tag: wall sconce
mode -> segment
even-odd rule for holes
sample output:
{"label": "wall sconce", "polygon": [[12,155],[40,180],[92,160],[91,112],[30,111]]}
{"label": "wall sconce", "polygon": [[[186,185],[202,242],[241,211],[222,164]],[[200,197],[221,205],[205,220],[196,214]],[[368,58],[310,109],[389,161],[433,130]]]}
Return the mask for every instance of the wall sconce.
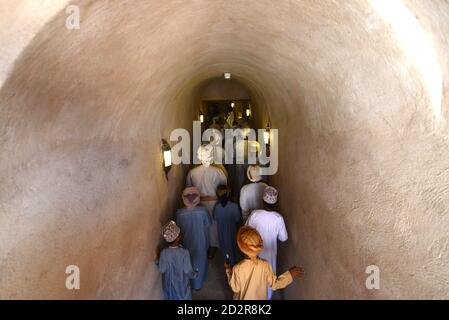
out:
{"label": "wall sconce", "polygon": [[231,102],[231,108],[234,108],[235,104],[234,102]]}
{"label": "wall sconce", "polygon": [[203,123],[204,123],[204,115],[202,114],[200,114],[199,117],[200,122]]}
{"label": "wall sconce", "polygon": [[223,75],[226,80],[230,80],[232,76],[231,73],[227,72],[226,71]]}
{"label": "wall sconce", "polygon": [[251,113],[251,111],[248,107],[246,110],[246,116],[249,117],[250,117]]}
{"label": "wall sconce", "polygon": [[167,176],[172,166],[171,148],[167,141],[163,139],[162,138],[161,145],[163,156],[163,166],[166,176]]}
{"label": "wall sconce", "polygon": [[266,129],[264,133],[264,141],[267,146],[270,142],[270,125],[268,122]]}

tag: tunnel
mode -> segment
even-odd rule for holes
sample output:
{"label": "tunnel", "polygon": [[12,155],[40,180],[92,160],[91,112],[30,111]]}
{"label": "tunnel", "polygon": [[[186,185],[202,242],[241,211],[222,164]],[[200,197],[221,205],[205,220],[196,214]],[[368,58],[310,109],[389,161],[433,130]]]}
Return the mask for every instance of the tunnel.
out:
{"label": "tunnel", "polygon": [[[290,239],[279,247],[279,269],[299,264],[308,272],[305,277],[283,290],[284,299],[449,299],[449,134],[447,123],[449,116],[449,2],[442,0],[370,0],[356,1],[268,0],[66,1],[3,0],[0,5],[0,151],[0,299],[162,299],[161,277],[154,265],[154,249],[161,237],[160,231],[179,205],[188,165],[173,166],[166,177],[161,165],[161,139],[167,139],[175,128],[192,128],[206,86],[230,71],[232,80],[245,88],[252,102],[254,125],[263,129],[267,123],[279,130],[278,171],[269,180],[279,191],[279,209],[285,220]],[[66,290],[66,268],[77,264],[81,278],[80,290]],[[380,289],[368,290],[366,284],[368,266],[377,266],[380,272]],[[80,28],[67,28],[68,6],[79,8]]]}

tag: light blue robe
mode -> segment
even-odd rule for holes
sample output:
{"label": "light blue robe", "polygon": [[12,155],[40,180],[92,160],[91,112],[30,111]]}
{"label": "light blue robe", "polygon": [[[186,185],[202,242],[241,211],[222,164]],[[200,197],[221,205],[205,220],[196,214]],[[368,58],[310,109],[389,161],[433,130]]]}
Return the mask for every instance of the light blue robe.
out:
{"label": "light blue robe", "polygon": [[207,252],[209,245],[209,228],[212,223],[208,210],[201,206],[196,206],[190,211],[186,208],[178,209],[176,216],[176,224],[181,228],[183,243],[184,247],[189,251],[194,271],[198,272],[198,277],[192,280],[192,287],[196,290],[200,290],[207,277],[207,271],[208,261]]}
{"label": "light blue robe", "polygon": [[226,259],[226,254],[229,254],[229,263],[234,266],[236,259],[236,238],[238,223],[241,222],[241,215],[240,210],[237,204],[230,201],[229,200],[224,208],[219,201],[217,203],[214,210],[214,215],[216,222],[217,220],[218,236],[220,245],[220,249],[225,259]]}
{"label": "light blue robe", "polygon": [[189,252],[181,246],[177,247],[169,247],[162,250],[159,260],[156,263],[158,269],[163,275],[163,283],[164,299],[169,300],[191,300],[192,298],[191,289],[189,281],[190,279],[195,278],[196,274],[192,268]]}

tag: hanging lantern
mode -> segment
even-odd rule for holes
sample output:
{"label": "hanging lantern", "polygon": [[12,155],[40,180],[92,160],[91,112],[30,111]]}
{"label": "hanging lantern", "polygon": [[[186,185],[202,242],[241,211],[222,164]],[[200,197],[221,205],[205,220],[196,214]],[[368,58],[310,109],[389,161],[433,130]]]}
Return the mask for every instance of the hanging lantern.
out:
{"label": "hanging lantern", "polygon": [[267,127],[264,133],[264,141],[267,146],[270,142],[270,126],[268,122]]}
{"label": "hanging lantern", "polygon": [[167,175],[170,170],[172,166],[171,148],[167,141],[163,139],[161,143],[162,152],[163,160],[163,167],[166,174]]}

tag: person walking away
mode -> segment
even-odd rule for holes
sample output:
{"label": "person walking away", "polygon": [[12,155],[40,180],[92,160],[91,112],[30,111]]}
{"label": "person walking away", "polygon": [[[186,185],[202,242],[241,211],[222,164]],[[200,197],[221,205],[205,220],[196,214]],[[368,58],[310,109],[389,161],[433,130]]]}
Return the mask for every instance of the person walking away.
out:
{"label": "person walking away", "polygon": [[180,245],[181,237],[180,229],[174,221],[170,221],[163,229],[163,236],[168,246],[160,251],[158,248],[156,254],[157,258],[155,262],[159,271],[163,276],[163,284],[164,300],[192,300],[191,288],[189,280],[195,278],[196,274],[193,269],[191,263],[190,255],[188,251]]}
{"label": "person walking away", "polygon": [[203,164],[189,171],[186,183],[187,186],[193,186],[197,187],[200,193],[201,205],[207,209],[210,215],[212,223],[209,229],[209,237],[210,241],[209,258],[213,258],[216,250],[219,246],[218,233],[216,222],[212,217],[214,207],[217,201],[216,190],[219,185],[227,185],[227,180],[226,176],[221,169],[212,166],[214,161],[213,146],[209,144],[201,146],[198,150],[198,158],[201,162]]}
{"label": "person walking away", "polygon": [[217,128],[218,125],[212,125],[208,128],[212,130],[211,135],[210,141],[210,145],[213,147],[213,151],[214,159],[212,165],[213,166],[222,170],[228,180],[228,173],[224,165],[225,161],[225,151],[222,147],[223,143],[223,137],[224,137],[221,133]]}
{"label": "person walking away", "polygon": [[200,290],[207,277],[207,269],[208,265],[207,258],[208,241],[209,233],[209,228],[211,224],[211,219],[206,208],[199,205],[200,199],[200,194],[198,189],[194,187],[184,189],[182,196],[185,207],[178,210],[176,214],[176,223],[180,228],[183,235],[183,246],[189,251],[193,268],[198,273],[198,277],[192,280],[192,286],[194,290]]}
{"label": "person walking away", "polygon": [[[275,211],[278,198],[278,191],[273,187],[269,186],[264,189],[263,198],[264,209],[259,209],[252,212],[247,220],[246,224],[256,229],[260,234],[264,242],[264,247],[260,254],[260,257],[268,261],[271,265],[274,272],[276,274],[277,248],[277,240],[284,242],[288,239],[288,235],[282,215]],[[269,289],[268,296],[270,300],[272,296],[272,291]]]}
{"label": "person walking away", "polygon": [[268,289],[277,290],[284,288],[293,282],[293,278],[298,278],[303,276],[304,272],[303,268],[293,267],[288,271],[277,277],[273,271],[269,262],[258,257],[264,246],[263,240],[257,230],[248,226],[244,226],[239,229],[237,236],[237,243],[240,249],[247,257],[232,268],[227,264],[224,265],[229,285],[234,293],[234,300],[268,300]]}
{"label": "person walking away", "polygon": [[268,185],[264,182],[262,182],[261,170],[260,166],[256,165],[250,165],[247,170],[247,176],[250,182],[250,183],[243,186],[240,193],[240,205],[242,212],[243,220],[246,221],[251,212],[254,210],[263,208],[263,194],[264,190]]}
{"label": "person walking away", "polygon": [[246,176],[247,170],[249,165],[248,152],[249,141],[248,141],[250,129],[248,123],[244,123],[235,142],[234,147],[234,171],[233,184],[235,199],[238,201],[242,187],[246,184]]}
{"label": "person walking away", "polygon": [[220,185],[217,189],[217,195],[218,201],[214,209],[214,217],[217,223],[218,233],[220,248],[224,258],[229,260],[230,265],[234,265],[236,257],[236,236],[238,227],[242,220],[240,210],[236,203],[229,201],[229,191],[227,185]]}

